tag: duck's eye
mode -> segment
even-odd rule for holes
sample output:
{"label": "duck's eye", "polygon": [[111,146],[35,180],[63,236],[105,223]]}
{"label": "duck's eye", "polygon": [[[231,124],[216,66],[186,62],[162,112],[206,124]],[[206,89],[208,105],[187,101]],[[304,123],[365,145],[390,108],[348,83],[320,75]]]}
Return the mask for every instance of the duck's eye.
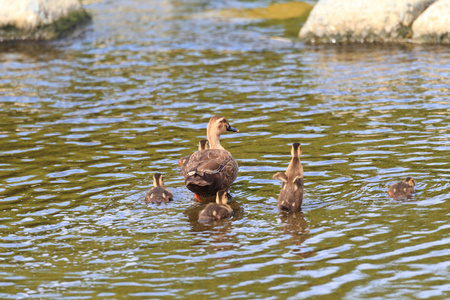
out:
{"label": "duck's eye", "polygon": [[227,123],[229,122],[224,121],[223,120],[220,124],[221,127],[226,129],[226,130],[231,126]]}

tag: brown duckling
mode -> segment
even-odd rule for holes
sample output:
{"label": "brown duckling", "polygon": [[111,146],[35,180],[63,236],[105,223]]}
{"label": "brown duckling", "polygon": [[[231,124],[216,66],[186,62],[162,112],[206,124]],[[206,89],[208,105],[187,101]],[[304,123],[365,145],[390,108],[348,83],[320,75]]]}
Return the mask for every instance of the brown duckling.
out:
{"label": "brown duckling", "polygon": [[162,185],[164,185],[163,180],[163,175],[159,173],[155,173],[153,179],[153,183],[154,187],[151,188],[147,193],[145,198],[145,202],[148,203],[168,203],[168,202],[173,200],[173,195],[171,191],[167,188]]}
{"label": "brown duckling", "polygon": [[216,199],[216,203],[209,203],[199,214],[199,221],[210,221],[223,219],[231,216],[233,211],[231,207],[227,204],[228,200],[227,192],[226,190],[222,190],[217,192]]}
{"label": "brown duckling", "polygon": [[389,187],[388,193],[391,198],[398,199],[403,199],[410,198],[412,193],[414,193],[415,182],[413,178],[411,177],[406,177],[405,181],[400,181],[396,183]]}
{"label": "brown duckling", "polygon": [[[180,159],[179,162],[180,168],[183,175],[184,175],[186,171],[186,167],[191,155],[189,155]],[[208,140],[204,139],[202,140],[200,140],[199,143],[198,151],[206,150],[209,149]]]}
{"label": "brown duckling", "polygon": [[291,150],[292,158],[288,167],[285,173],[280,172],[276,173],[273,177],[274,179],[278,179],[282,181],[282,186],[278,200],[277,204],[278,210],[295,211],[300,211],[303,198],[303,186],[304,184],[303,169],[302,165],[300,161],[301,149],[301,144],[297,143],[293,143]]}
{"label": "brown duckling", "polygon": [[214,201],[215,194],[220,190],[228,190],[237,177],[239,167],[237,162],[231,154],[231,153],[224,149],[220,143],[220,135],[226,131],[239,132],[239,130],[232,127],[224,117],[220,116],[213,116],[208,123],[207,132],[207,136],[210,147],[210,149],[195,152],[190,157],[187,163],[184,174],[186,188],[195,193],[195,198],[199,201]]}

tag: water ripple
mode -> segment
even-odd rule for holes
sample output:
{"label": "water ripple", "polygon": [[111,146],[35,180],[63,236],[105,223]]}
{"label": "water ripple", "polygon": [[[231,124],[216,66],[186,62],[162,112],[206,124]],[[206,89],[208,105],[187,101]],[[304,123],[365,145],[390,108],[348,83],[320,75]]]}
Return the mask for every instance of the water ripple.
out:
{"label": "water ripple", "polygon": [[[448,293],[449,265],[445,259],[449,249],[449,128],[448,73],[448,47],[417,45],[308,46],[294,41],[292,20],[230,20],[198,17],[209,11],[263,7],[268,3],[219,2],[119,1],[113,6],[98,1],[85,5],[94,15],[93,30],[81,38],[56,44],[18,45],[1,48],[0,129],[0,234],[1,298],[106,298],[110,297],[177,298],[197,297],[259,299],[359,298],[410,299],[444,298]],[[215,114],[223,115],[241,132],[223,134],[222,145],[234,154],[240,166],[239,176],[232,189],[234,215],[232,219],[210,224],[198,223],[198,214],[205,204],[196,202],[185,186],[178,165],[178,159],[195,151],[199,140],[205,138],[208,119]],[[305,181],[303,212],[296,214],[277,214],[276,203],[281,185],[272,175],[288,167],[292,142],[301,142]],[[155,172],[164,173],[164,180],[175,196],[172,203],[156,205],[142,203]],[[416,182],[416,193],[409,201],[396,201],[387,196],[388,185],[412,175]],[[293,43],[279,42],[273,35],[293,39]]]}

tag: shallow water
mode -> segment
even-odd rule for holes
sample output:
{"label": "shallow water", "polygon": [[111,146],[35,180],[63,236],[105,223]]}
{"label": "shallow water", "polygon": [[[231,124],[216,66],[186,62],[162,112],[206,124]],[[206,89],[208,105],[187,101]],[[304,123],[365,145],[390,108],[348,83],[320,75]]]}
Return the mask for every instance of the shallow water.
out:
{"label": "shallow water", "polygon": [[[156,298],[293,299],[446,299],[450,293],[449,163],[450,159],[450,52],[448,47],[411,45],[308,46],[297,41],[295,35],[304,17],[270,20],[229,16],[230,9],[254,11],[257,7],[269,7],[270,1],[151,1],[94,2],[85,7],[95,16],[91,30],[78,39],[47,45],[2,45],[0,55],[0,208],[0,298],[87,299]],[[210,115],[224,115],[241,133],[223,135],[222,143],[240,163],[240,173],[232,189],[234,218],[209,225],[196,222],[202,206],[184,186],[177,164],[179,158],[194,151],[205,130]],[[290,144],[301,142],[306,186],[302,213],[279,215],[275,206],[281,184],[271,178],[274,173],[285,170],[290,158]],[[142,201],[156,171],[164,173],[166,185],[175,193],[175,200],[168,205],[146,206]],[[387,186],[407,176],[415,177],[417,194],[409,201],[394,201],[387,196]]]}

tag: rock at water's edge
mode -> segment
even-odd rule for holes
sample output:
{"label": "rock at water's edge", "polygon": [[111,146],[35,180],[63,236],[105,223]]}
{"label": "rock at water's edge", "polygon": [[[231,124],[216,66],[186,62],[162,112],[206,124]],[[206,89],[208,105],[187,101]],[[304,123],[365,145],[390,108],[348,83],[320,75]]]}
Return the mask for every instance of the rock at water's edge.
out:
{"label": "rock at water's edge", "polygon": [[49,40],[63,37],[71,33],[80,25],[90,22],[91,17],[83,8],[79,0],[2,0],[0,3],[0,41],[25,40]]}
{"label": "rock at water's edge", "polygon": [[412,28],[414,41],[424,43],[435,43],[450,44],[450,0],[438,0],[425,10],[414,22]]}
{"label": "rock at water's edge", "polygon": [[435,0],[379,0],[375,1],[367,0],[320,0],[313,9],[307,21],[300,31],[299,37],[313,43],[339,43],[372,42],[394,42],[403,41],[412,36],[411,27],[412,22]]}

